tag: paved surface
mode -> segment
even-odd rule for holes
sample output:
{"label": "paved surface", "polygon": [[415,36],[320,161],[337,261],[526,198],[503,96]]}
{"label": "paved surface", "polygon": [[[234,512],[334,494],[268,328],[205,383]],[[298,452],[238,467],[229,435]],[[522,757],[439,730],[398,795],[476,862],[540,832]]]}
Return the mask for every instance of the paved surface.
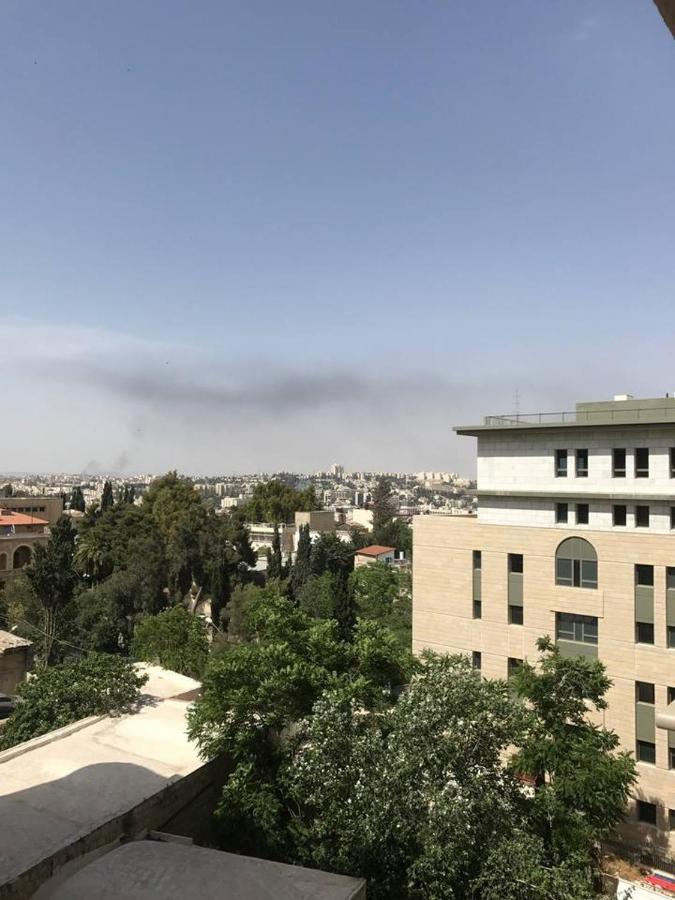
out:
{"label": "paved surface", "polygon": [[216,898],[231,900],[348,900],[365,899],[364,882],[358,879],[181,844],[140,841],[127,844],[104,855],[74,874],[47,895],[43,890],[41,897],[49,896],[50,900],[111,900],[122,897],[128,900],[209,900]]}
{"label": "paved surface", "polygon": [[42,745],[26,744],[24,752],[7,759],[12,750],[0,755],[0,885],[108,821],[126,812],[164,788],[171,780],[197,770],[202,764],[195,746],[189,743],[185,730],[186,701],[167,699],[197,688],[198,682],[154,667],[145,667],[151,677],[144,690],[144,705],[138,713],[117,718],[107,717]]}

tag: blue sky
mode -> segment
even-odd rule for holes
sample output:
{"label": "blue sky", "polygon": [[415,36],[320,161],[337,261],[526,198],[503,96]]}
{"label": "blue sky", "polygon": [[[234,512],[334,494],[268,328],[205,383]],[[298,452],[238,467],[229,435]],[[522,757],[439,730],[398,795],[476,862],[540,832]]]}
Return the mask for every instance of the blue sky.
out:
{"label": "blue sky", "polygon": [[86,467],[206,472],[320,468],[338,460],[353,468],[472,470],[473,442],[452,436],[451,425],[512,409],[517,388],[522,411],[571,408],[577,399],[601,399],[618,391],[657,396],[675,388],[672,345],[675,328],[675,44],[650,0],[401,1],[395,0],[184,2],[46,3],[0,0],[0,323],[6,352],[4,420],[12,435],[2,468],[77,471]]}

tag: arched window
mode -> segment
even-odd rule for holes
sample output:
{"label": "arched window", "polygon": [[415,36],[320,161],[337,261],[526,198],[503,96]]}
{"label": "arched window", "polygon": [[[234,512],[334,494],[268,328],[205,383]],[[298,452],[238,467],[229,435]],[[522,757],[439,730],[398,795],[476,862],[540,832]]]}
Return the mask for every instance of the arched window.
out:
{"label": "arched window", "polygon": [[30,564],[32,557],[32,552],[30,547],[25,545],[17,548],[14,553],[13,560],[13,569],[20,569]]}
{"label": "arched window", "polygon": [[564,540],[556,550],[555,579],[557,585],[596,589],[598,580],[598,570],[597,555],[593,546],[586,539],[575,537]]}

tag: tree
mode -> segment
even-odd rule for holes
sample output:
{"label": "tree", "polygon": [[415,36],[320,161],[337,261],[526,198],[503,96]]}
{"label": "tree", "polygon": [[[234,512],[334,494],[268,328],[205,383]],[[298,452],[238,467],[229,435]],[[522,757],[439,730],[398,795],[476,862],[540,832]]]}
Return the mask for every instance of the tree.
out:
{"label": "tree", "polygon": [[403,683],[414,665],[411,655],[402,651],[396,640],[373,623],[357,626],[352,644],[341,642],[335,621],[313,621],[289,600],[268,589],[250,603],[245,613],[243,628],[250,642],[233,645],[226,653],[211,658],[203,679],[201,695],[189,713],[188,732],[206,758],[224,756],[232,765],[217,812],[223,844],[233,850],[291,859],[289,824],[294,814],[279,789],[277,774],[284,757],[287,736],[296,721],[309,713],[322,692],[330,687],[358,700],[364,709],[379,708],[388,701],[390,687]]}
{"label": "tree", "polygon": [[53,666],[20,685],[17,690],[22,700],[7,720],[0,734],[0,751],[90,716],[126,713],[132,708],[147,677],[137,673],[131,664],[119,657],[91,654],[80,660]]}
{"label": "tree", "polygon": [[[538,713],[528,709],[504,682],[482,679],[464,657],[443,657],[426,653],[422,670],[413,676],[409,688],[394,708],[366,715],[359,704],[338,693],[326,692],[299,728],[292,752],[280,772],[281,792],[295,811],[293,827],[295,862],[368,878],[369,897],[408,900],[434,897],[469,898],[476,900],[590,900],[597,897],[590,842],[554,859],[538,829],[537,801],[524,791],[514,768],[503,763],[510,747],[536,742]],[[606,770],[622,771],[623,763],[605,748],[601,752]],[[581,698],[585,688],[577,682],[568,692]],[[598,804],[606,788],[601,781],[595,787]],[[541,690],[559,690],[550,682]],[[616,808],[607,816],[618,822]]]}
{"label": "tree", "polygon": [[615,733],[589,722],[588,709],[604,710],[607,705],[605,695],[611,683],[601,662],[580,657],[563,657],[549,637],[537,641],[541,657],[538,669],[525,662],[511,682],[531,710],[527,734],[512,762],[513,770],[527,773],[535,782],[533,818],[547,854],[553,862],[560,862],[571,854],[588,853],[589,847],[608,835],[623,817],[630,790],[636,778],[635,764],[630,754],[624,751],[617,752],[619,741]]}
{"label": "tree", "polygon": [[61,517],[52,528],[50,540],[47,545],[37,545],[34,550],[33,563],[26,573],[36,599],[40,607],[44,639],[42,664],[48,666],[54,661],[57,636],[72,597],[77,579],[77,575],[73,566],[75,539],[75,532],[67,517]]}
{"label": "tree", "polygon": [[191,614],[182,606],[178,605],[164,611],[155,616],[145,617],[137,623],[132,644],[132,655],[137,659],[158,664],[166,668],[197,679],[202,676],[208,655],[208,643],[205,626],[202,620]]}
{"label": "tree", "polygon": [[303,586],[295,599],[299,607],[307,614],[313,618],[320,619],[330,619],[334,613],[334,577],[327,571],[320,575],[312,575]]}
{"label": "tree", "polygon": [[380,532],[390,524],[397,510],[397,503],[392,491],[392,485],[390,480],[385,477],[380,477],[377,481],[372,497],[373,525],[373,534],[376,542],[380,542]]}
{"label": "tree", "polygon": [[280,579],[283,575],[283,565],[279,527],[275,523],[274,528],[271,551],[268,551],[267,558],[268,562],[267,569],[267,575],[268,579]]}
{"label": "tree", "polygon": [[295,563],[293,564],[291,574],[291,589],[293,597],[297,600],[301,590],[307,582],[311,573],[311,541],[309,524],[300,527]]}
{"label": "tree", "polygon": [[76,511],[85,512],[85,500],[81,486],[75,486],[71,492],[69,508]]}
{"label": "tree", "polygon": [[350,573],[354,566],[354,551],[350,544],[344,542],[336,534],[324,531],[312,545],[310,568],[312,575],[321,576],[327,571],[334,575],[340,572]]}
{"label": "tree", "polygon": [[356,622],[356,616],[354,606],[353,597],[347,573],[344,569],[332,576],[333,586],[333,617],[337,623],[339,637],[344,641],[352,641],[354,629]]}
{"label": "tree", "polygon": [[103,514],[114,506],[114,497],[112,483],[107,479],[104,484],[100,506],[100,510]]}
{"label": "tree", "polygon": [[135,484],[126,484],[123,491],[122,502],[126,504],[134,504],[135,500]]}
{"label": "tree", "polygon": [[360,618],[375,620],[389,628],[399,639],[404,647],[410,648],[412,643],[412,595],[411,576],[409,571],[396,568],[380,562],[376,562],[369,565],[356,568],[350,576],[356,614]]}
{"label": "tree", "polygon": [[272,480],[265,483],[257,485],[250,500],[235,513],[244,521],[253,522],[268,522],[276,524],[293,523],[295,511],[310,511],[321,508],[312,486],[304,491],[298,491],[284,482],[277,480]]}

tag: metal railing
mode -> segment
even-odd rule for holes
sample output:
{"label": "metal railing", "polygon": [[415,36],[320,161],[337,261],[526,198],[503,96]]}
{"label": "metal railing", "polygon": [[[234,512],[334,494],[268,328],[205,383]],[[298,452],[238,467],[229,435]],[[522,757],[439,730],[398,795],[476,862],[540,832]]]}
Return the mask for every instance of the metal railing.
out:
{"label": "metal railing", "polygon": [[528,413],[518,413],[484,417],[484,426],[505,427],[554,424],[593,424],[602,425],[614,423],[621,424],[629,424],[636,421],[651,423],[662,421],[675,422],[675,405],[651,406],[625,406],[621,405],[614,408],[585,409],[572,411]]}

